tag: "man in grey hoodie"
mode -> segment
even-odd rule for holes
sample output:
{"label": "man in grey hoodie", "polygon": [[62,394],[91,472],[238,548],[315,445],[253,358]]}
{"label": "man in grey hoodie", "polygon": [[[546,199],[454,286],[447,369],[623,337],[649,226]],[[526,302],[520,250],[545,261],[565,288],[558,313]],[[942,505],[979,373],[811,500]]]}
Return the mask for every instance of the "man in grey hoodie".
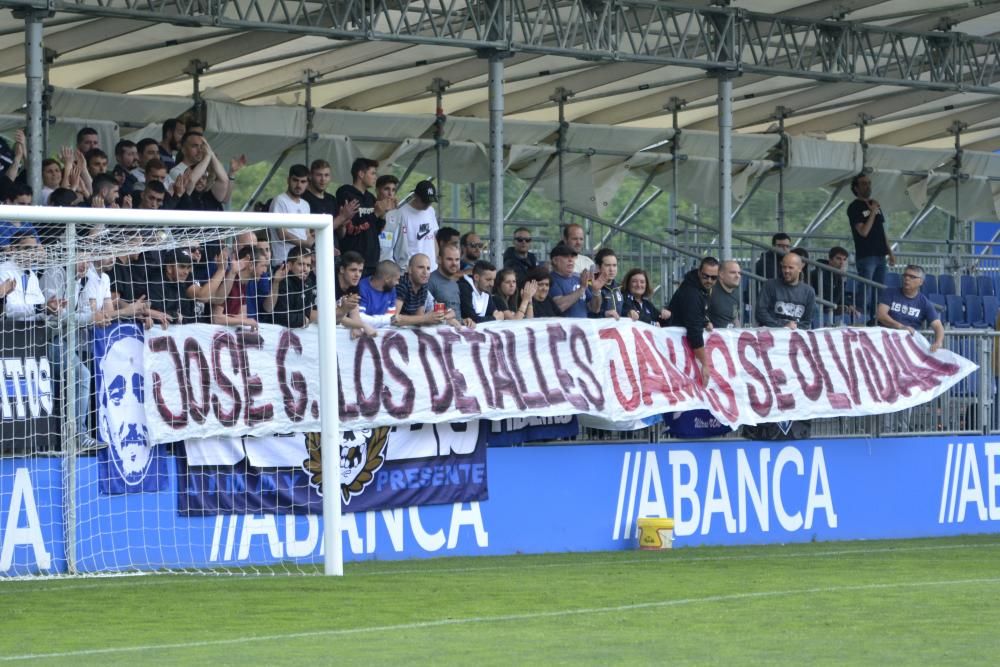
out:
{"label": "man in grey hoodie", "polygon": [[801,276],[805,261],[796,253],[787,253],[781,260],[781,277],[769,280],[764,286],[758,299],[755,314],[758,325],[768,327],[809,328],[814,312],[816,295],[812,287],[802,281]]}

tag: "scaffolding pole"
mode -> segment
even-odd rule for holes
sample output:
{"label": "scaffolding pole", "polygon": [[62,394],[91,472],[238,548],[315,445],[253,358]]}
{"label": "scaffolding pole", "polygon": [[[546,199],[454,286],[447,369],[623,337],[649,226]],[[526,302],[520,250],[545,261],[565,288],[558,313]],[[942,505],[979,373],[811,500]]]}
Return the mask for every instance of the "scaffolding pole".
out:
{"label": "scaffolding pole", "polygon": [[43,103],[44,79],[43,20],[46,14],[28,9],[23,12],[25,31],[26,101],[27,122],[26,143],[27,155],[25,156],[28,182],[32,189],[34,204],[41,204],[42,176],[41,165],[45,150],[43,135],[43,126],[46,121],[46,114]]}
{"label": "scaffolding pole", "polygon": [[489,70],[489,128],[490,144],[489,148],[490,164],[490,228],[491,248],[494,262],[498,267],[503,264],[504,189],[503,140],[503,124],[504,102],[503,82],[504,66],[503,60],[508,54],[498,51],[493,51],[488,54]]}
{"label": "scaffolding pole", "polygon": [[729,72],[721,72],[718,76],[719,182],[718,200],[719,204],[720,238],[720,259],[727,260],[732,258],[732,129],[733,122],[732,109],[733,74]]}

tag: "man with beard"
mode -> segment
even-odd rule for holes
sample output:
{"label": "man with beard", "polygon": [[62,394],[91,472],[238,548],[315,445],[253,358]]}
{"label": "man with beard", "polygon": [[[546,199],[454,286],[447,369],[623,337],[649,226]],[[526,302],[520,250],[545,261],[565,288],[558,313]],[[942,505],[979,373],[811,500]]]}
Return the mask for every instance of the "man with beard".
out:
{"label": "man with beard", "polygon": [[801,276],[805,261],[798,254],[789,252],[781,259],[781,277],[769,280],[762,289],[756,308],[756,318],[759,325],[767,327],[783,327],[793,329],[804,328],[808,329],[811,325],[815,306],[815,292],[810,286],[802,281]]}
{"label": "man with beard", "polygon": [[[289,169],[286,191],[273,199],[269,212],[284,214],[311,214],[310,205],[303,197],[308,185],[309,172],[305,165],[296,164]],[[294,247],[312,249],[315,237],[314,232],[305,228],[287,229],[280,228],[273,230],[272,251],[272,264],[276,266],[286,261],[289,251]]]}
{"label": "man with beard", "polygon": [[385,223],[385,217],[388,211],[394,208],[394,200],[377,199],[371,190],[376,186],[378,162],[367,158],[357,158],[351,166],[352,183],[341,186],[336,193],[338,205],[342,207],[353,201],[357,202],[358,208],[352,219],[340,228],[341,239],[340,244],[341,252],[353,251],[358,253],[365,259],[364,275],[372,275],[375,271],[380,258],[380,250],[379,235]]}
{"label": "man with beard", "polygon": [[701,377],[703,385],[707,386],[710,377],[711,361],[705,350],[704,332],[712,330],[713,326],[708,315],[710,294],[718,280],[720,267],[717,259],[713,257],[704,257],[697,268],[688,272],[679,288],[674,293],[668,306],[671,316],[666,326],[676,326],[685,328],[688,343],[701,368]]}

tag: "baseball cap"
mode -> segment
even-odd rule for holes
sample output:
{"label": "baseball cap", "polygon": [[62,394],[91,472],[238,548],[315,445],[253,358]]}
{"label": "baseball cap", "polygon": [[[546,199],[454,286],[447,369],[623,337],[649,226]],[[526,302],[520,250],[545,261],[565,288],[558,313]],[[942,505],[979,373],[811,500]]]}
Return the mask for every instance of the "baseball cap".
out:
{"label": "baseball cap", "polygon": [[553,247],[550,251],[550,258],[562,256],[567,257],[576,257],[579,253],[574,249],[564,243],[560,242]]}
{"label": "baseball cap", "polygon": [[419,197],[423,201],[427,203],[432,203],[438,201],[435,185],[430,181],[425,180],[417,183],[414,192],[415,196]]}
{"label": "baseball cap", "polygon": [[170,264],[183,265],[192,265],[192,259],[191,255],[187,250],[181,249],[176,249],[165,253],[163,259],[163,263],[166,265]]}

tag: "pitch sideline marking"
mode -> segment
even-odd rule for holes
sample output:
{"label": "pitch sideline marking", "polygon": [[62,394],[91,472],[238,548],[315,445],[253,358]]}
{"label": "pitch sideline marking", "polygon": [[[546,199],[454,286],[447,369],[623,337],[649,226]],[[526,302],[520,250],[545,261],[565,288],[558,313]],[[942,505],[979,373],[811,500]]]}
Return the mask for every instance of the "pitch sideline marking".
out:
{"label": "pitch sideline marking", "polygon": [[389,632],[486,623],[506,622],[591,615],[673,607],[695,604],[843,592],[991,584],[1000,584],[1000,578],[980,578],[976,579],[888,583],[752,592],[658,601],[623,605],[504,615],[447,619],[399,624],[290,633],[265,636],[249,636],[227,639],[190,642],[93,649],[62,652],[0,656],[0,662],[116,654],[232,645],[253,642],[344,636],[377,632]]}
{"label": "pitch sideline marking", "polygon": [[[781,554],[770,553],[766,554],[737,556],[714,556],[678,557],[673,559],[641,558],[593,560],[583,562],[571,561],[552,563],[522,564],[515,566],[500,566],[396,569],[367,572],[349,573],[346,578],[361,578],[418,574],[454,574],[501,571],[511,569],[546,569],[566,567],[579,567],[644,564],[678,564],[712,562],[747,561],[769,559],[796,559],[806,557],[824,558],[828,557],[951,550],[968,550],[1000,547],[1000,541],[980,544],[962,544],[903,547],[887,547],[867,549],[849,549]],[[4,590],[3,579],[0,577],[0,596],[30,593],[58,592],[99,588],[168,585],[178,583],[174,577],[182,573],[166,573],[145,572],[114,575],[88,575],[88,579],[100,579],[100,583],[69,583],[69,579],[62,579],[67,585],[60,585],[59,575],[46,578],[53,586],[29,589],[13,586],[31,580],[25,579],[9,582],[13,589]],[[257,575],[253,573],[226,578],[225,573],[213,576],[207,573],[193,576],[206,577],[210,580],[231,582],[237,580],[258,581],[273,575]],[[317,576],[312,573],[288,573],[292,576]],[[372,561],[357,561],[358,565]]]}

